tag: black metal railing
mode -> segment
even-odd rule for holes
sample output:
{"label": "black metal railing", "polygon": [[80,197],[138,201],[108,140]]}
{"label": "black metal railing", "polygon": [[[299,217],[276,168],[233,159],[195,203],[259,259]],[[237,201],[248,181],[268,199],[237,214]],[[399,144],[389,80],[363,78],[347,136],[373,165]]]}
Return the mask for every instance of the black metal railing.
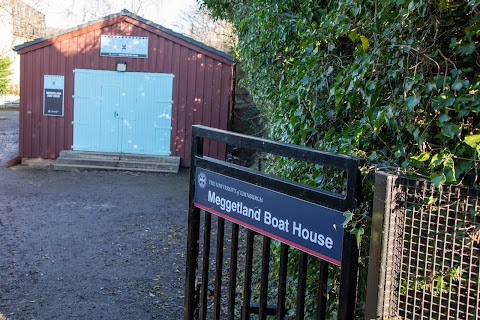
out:
{"label": "black metal railing", "polygon": [[[259,319],[265,319],[269,316],[274,316],[278,319],[294,318],[304,319],[306,313],[315,314],[317,319],[326,319],[327,295],[334,294],[338,296],[338,307],[336,313],[338,319],[354,319],[358,264],[358,249],[354,236],[347,232],[343,232],[343,244],[341,259],[339,286],[335,286],[335,293],[328,292],[329,271],[335,266],[325,260],[314,257],[303,251],[299,252],[298,273],[298,281],[296,287],[295,310],[287,310],[286,295],[292,288],[288,287],[287,275],[289,270],[289,245],[280,243],[280,258],[278,262],[278,277],[274,287],[270,281],[271,253],[272,241],[270,237],[259,234],[256,230],[225,219],[195,205],[196,181],[196,171],[197,167],[280,193],[342,212],[355,209],[359,193],[360,175],[358,168],[362,164],[360,159],[267,140],[200,126],[193,126],[192,135],[190,190],[190,204],[188,216],[188,230],[184,314],[184,319],[250,319],[251,314],[257,314]],[[345,172],[348,180],[344,193],[337,193],[323,190],[269,175],[259,171],[203,156],[203,147],[205,141],[216,141],[278,156],[296,159],[306,162],[334,168]],[[316,265],[318,281],[315,283],[317,296],[315,310],[311,310],[305,305],[307,290],[311,284],[307,284],[307,272],[312,264]],[[254,266],[260,266],[260,271],[253,270]],[[322,217],[318,216],[318,223],[322,224]],[[278,288],[272,295],[272,287]]]}

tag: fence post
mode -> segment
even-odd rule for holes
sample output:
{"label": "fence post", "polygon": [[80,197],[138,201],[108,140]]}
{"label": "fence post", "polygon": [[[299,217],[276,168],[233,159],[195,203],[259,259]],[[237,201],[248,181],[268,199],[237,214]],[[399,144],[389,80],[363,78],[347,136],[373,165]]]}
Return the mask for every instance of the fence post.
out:
{"label": "fence post", "polygon": [[397,250],[401,250],[398,244],[400,235],[398,231],[403,227],[399,223],[399,213],[396,202],[398,195],[398,189],[396,186],[397,176],[378,171],[375,175],[375,185],[373,205],[372,224],[369,261],[367,284],[367,291],[365,315],[366,320],[387,318],[395,315],[397,306],[396,291],[398,287],[398,266],[396,257],[398,257]]}
{"label": "fence post", "polygon": [[344,241],[342,257],[341,275],[340,282],[339,298],[338,315],[337,319],[345,320],[354,319],[355,311],[356,297],[358,277],[358,263],[359,253],[356,238],[352,233],[344,232]]}
{"label": "fence post", "polygon": [[[186,267],[185,292],[184,305],[184,320],[192,320],[198,317],[198,313],[199,291],[197,286],[198,278],[198,263],[199,249],[200,227],[200,209],[194,206],[195,182],[195,173],[192,169],[190,172],[190,188],[189,199],[187,248]],[[192,127],[192,134],[191,159],[191,168],[195,168],[196,156],[203,155],[203,138],[197,137],[196,128]]]}

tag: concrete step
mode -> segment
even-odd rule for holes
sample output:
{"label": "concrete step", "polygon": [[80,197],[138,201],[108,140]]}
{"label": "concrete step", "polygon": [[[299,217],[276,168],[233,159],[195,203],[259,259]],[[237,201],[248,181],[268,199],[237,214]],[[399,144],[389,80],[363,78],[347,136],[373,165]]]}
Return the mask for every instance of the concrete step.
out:
{"label": "concrete step", "polygon": [[59,158],[63,158],[84,159],[105,159],[118,160],[120,155],[119,153],[115,153],[93,152],[75,151],[67,150],[61,150]]}
{"label": "concrete step", "polygon": [[150,162],[154,162],[175,163],[173,164],[179,163],[180,159],[179,157],[167,156],[151,155],[120,153],[93,152],[81,151],[63,150],[59,153],[61,158],[71,158],[94,159],[103,159],[122,160],[133,161]]}
{"label": "concrete step", "polygon": [[114,167],[106,166],[84,165],[59,164],[54,164],[54,170],[61,171],[82,171],[90,170],[119,171],[124,171],[143,172],[166,173],[178,173],[178,170],[174,170],[170,171],[163,169],[159,170],[155,169],[138,168],[134,168],[130,167],[128,168]]}
{"label": "concrete step", "polygon": [[180,165],[180,157],[140,155],[132,154],[110,153],[67,151],[63,150],[58,157],[54,164],[54,170],[114,170],[135,171],[154,172],[177,173]]}

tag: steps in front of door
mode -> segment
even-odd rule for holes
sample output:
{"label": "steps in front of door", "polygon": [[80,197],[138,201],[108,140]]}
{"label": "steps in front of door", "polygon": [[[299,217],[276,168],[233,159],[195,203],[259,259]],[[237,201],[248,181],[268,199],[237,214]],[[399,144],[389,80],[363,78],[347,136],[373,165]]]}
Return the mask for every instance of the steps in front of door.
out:
{"label": "steps in front of door", "polygon": [[172,173],[178,173],[180,162],[180,157],[162,156],[157,156],[130,154],[74,151],[64,150],[60,152],[60,157],[54,162],[54,170],[72,171],[81,170],[112,170],[135,171],[149,172]]}

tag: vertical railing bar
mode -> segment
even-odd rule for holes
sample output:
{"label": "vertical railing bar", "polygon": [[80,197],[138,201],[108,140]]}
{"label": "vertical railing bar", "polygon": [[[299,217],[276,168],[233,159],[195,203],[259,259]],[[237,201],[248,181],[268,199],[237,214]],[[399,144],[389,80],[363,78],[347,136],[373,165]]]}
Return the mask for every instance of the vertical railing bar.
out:
{"label": "vertical railing bar", "polygon": [[[416,255],[414,263],[415,268],[414,277],[418,278],[422,277],[426,280],[426,272],[424,269],[422,274],[420,263],[420,257],[421,247],[420,249],[421,241],[422,224],[423,222],[424,216],[423,212],[416,207],[416,203],[414,201],[413,204],[414,208],[413,217],[420,215],[419,220],[418,227],[416,231],[418,238],[417,242],[415,244],[415,249]],[[421,290],[422,297],[425,291],[425,287],[422,289],[417,289],[416,285],[413,300],[414,305],[412,309],[413,310],[414,318],[417,314],[418,310],[420,310],[418,315],[420,318],[422,310],[417,307],[417,303],[421,303],[418,297],[417,290]],[[419,188],[414,188],[414,200],[418,196],[417,189]]]}
{"label": "vertical railing bar", "polygon": [[[449,212],[446,216],[446,221],[442,225],[444,226],[444,230],[445,238],[443,242],[442,261],[448,261],[445,256],[446,251],[447,253],[447,249],[448,241],[447,243],[448,235],[448,228],[450,224],[450,214]],[[453,268],[455,264],[455,250],[452,250],[451,257],[449,265],[450,268]],[[447,296],[447,308],[446,314],[449,315],[451,311],[450,302],[449,303],[450,299],[451,296],[450,291]],[[449,283],[449,288],[452,288],[454,279],[450,276]]]}
{"label": "vertical railing bar", "polygon": [[297,309],[296,312],[296,320],[303,320],[305,316],[305,300],[307,287],[306,282],[307,278],[308,258],[308,254],[302,251],[300,251],[299,266],[298,282],[296,304]]}
{"label": "vertical railing bar", "polygon": [[[416,287],[412,289],[408,287],[413,277],[417,276],[417,268],[412,275],[410,266],[414,265],[413,255],[414,255],[413,247],[414,243],[413,239],[412,239],[415,234],[414,228],[416,212],[414,208],[410,211],[410,223],[409,228],[410,226],[409,237],[410,241],[409,242],[408,259],[408,263],[406,267],[407,269],[407,277],[406,279],[408,284],[407,287],[407,296],[405,304],[405,314],[407,317],[407,312],[410,308],[413,314],[415,314],[415,305],[416,307],[415,296],[413,299],[413,304],[411,308],[408,307],[409,293],[413,291],[413,292],[416,297]],[[408,203],[409,203],[408,199],[410,190],[410,186],[406,186],[406,204],[405,206],[406,214],[408,214]]]}
{"label": "vertical railing bar", "polygon": [[[475,254],[474,249],[475,247],[472,242],[469,245],[469,253],[468,255],[470,259],[469,262],[469,276],[467,284],[468,285],[467,298],[467,310],[466,319],[470,318],[471,315],[469,305],[470,307],[470,301],[469,297],[471,297],[473,288],[472,287],[473,283],[472,279],[477,278],[478,280],[478,275],[472,274],[472,268],[474,265],[474,259],[473,261]],[[471,223],[469,214],[467,210],[467,208],[465,208],[465,212],[464,216],[465,224],[466,225]],[[457,194],[457,199],[459,199],[461,195],[460,188],[458,188],[460,187],[456,188]],[[460,209],[458,207],[459,203],[457,200],[455,210],[457,213]],[[478,304],[478,298],[479,296],[477,294],[476,304]],[[477,313],[478,311],[478,305],[477,307]],[[468,195],[467,197],[467,202],[468,200]]]}
{"label": "vertical railing bar", "polygon": [[218,216],[217,238],[216,253],[216,268],[214,292],[214,320],[220,320],[221,316],[220,312],[221,312],[222,289],[223,267],[224,245],[224,235],[225,219]]}
{"label": "vertical railing bar", "polygon": [[[466,267],[468,264],[468,279],[466,283],[466,296],[465,315],[462,316],[466,319],[469,319],[469,309],[470,303],[469,298],[471,295],[471,280],[475,275],[472,274],[472,253],[471,251],[472,247],[472,243],[468,244],[469,248],[469,254],[465,253],[467,252],[465,241],[461,241],[462,247],[460,253],[462,257],[465,257]],[[464,226],[468,225],[468,215],[460,212],[458,208],[455,208],[456,216],[460,213],[463,217],[462,222]],[[449,199],[448,200],[449,204],[452,203],[451,199],[452,191],[452,187],[451,185],[448,191],[448,195]],[[458,207],[458,201],[460,194],[458,194],[456,203]],[[457,193],[460,189],[456,189]]]}
{"label": "vertical railing bar", "polygon": [[[476,212],[480,211],[480,192],[475,195],[477,196],[472,196],[472,203],[471,206],[475,208],[474,211]],[[480,319],[480,299],[476,299],[475,310],[475,319]],[[477,274],[477,277],[475,277],[476,281],[476,296],[480,298],[480,276],[479,278]],[[477,214],[473,216],[473,221],[476,226],[480,226],[479,221],[480,223],[480,218]],[[476,248],[476,255],[480,254],[480,248]],[[478,269],[480,266],[480,261],[477,260],[476,265]],[[466,201],[468,203],[470,202],[469,197],[470,199],[470,194]],[[468,206],[467,206],[465,211],[469,212]],[[472,253],[471,258],[473,258],[473,254]],[[475,200],[474,202],[473,200],[474,198]]]}
{"label": "vertical railing bar", "polygon": [[317,298],[317,319],[322,320],[326,319],[326,311],[327,295],[328,273],[328,269],[329,263],[324,260],[320,259],[319,264],[319,280]]}
{"label": "vertical railing bar", "polygon": [[[393,249],[393,259],[391,272],[389,273],[393,284],[388,295],[388,296],[391,301],[388,305],[388,315],[398,314],[399,310],[399,305],[401,300],[400,293],[403,261],[404,231],[406,221],[404,211],[401,207],[402,187],[401,181],[395,176],[392,175],[390,179],[390,184],[389,188],[391,193],[391,200],[389,201],[389,205],[393,210],[393,217],[389,219],[391,221],[392,227],[389,232],[391,235],[392,240],[389,247]],[[386,257],[388,257],[388,250],[386,253]],[[390,225],[390,223],[386,224],[383,225]]]}
{"label": "vertical railing bar", "polygon": [[[433,273],[435,270],[435,264],[436,252],[433,248],[432,250],[432,254],[429,253],[429,248],[431,247],[435,248],[435,243],[431,244],[430,241],[426,241],[425,246],[425,260],[424,265],[425,271],[428,271],[430,263],[432,270]],[[426,234],[429,235],[431,234],[431,223],[433,215],[432,212],[432,206],[429,206],[428,215],[426,223],[427,223],[427,227]],[[423,202],[426,199],[427,195],[426,188],[423,188],[422,199]],[[429,317],[431,320],[433,316],[433,308],[430,308],[430,312]],[[429,264],[429,256],[433,258],[433,264],[430,262]],[[422,301],[427,300],[424,298],[425,292],[425,290],[422,297]],[[431,305],[433,302],[433,294],[431,294]],[[424,211],[424,206],[422,209],[422,214]],[[440,310],[437,311],[440,312]]]}
{"label": "vertical railing bar", "polygon": [[[476,315],[475,319],[479,319],[480,317],[480,299],[477,299],[476,302],[476,308],[475,315]],[[476,210],[475,211],[476,213],[479,209],[480,211],[480,203],[478,199],[479,199],[480,193],[473,199],[477,199],[476,200],[473,204],[472,202],[472,206],[475,206]],[[480,277],[477,276],[476,279],[477,293],[477,297],[480,297]],[[477,219],[478,216],[474,216],[474,223],[477,225],[479,225]],[[480,267],[480,260],[478,263],[477,261],[477,266]],[[477,254],[480,253],[480,252],[477,251]],[[480,250],[480,249],[476,249],[479,250]]]}
{"label": "vertical railing bar", "polygon": [[[398,314],[400,310],[400,308],[402,301],[401,291],[402,289],[401,280],[403,276],[404,256],[403,254],[404,250],[405,232],[407,221],[405,211],[405,203],[403,202],[396,196],[394,203],[395,207],[398,211],[395,220],[398,221],[398,229],[395,230],[397,237],[396,244],[399,248],[394,252],[399,254],[398,261],[399,263],[397,271],[398,271],[398,285],[395,292],[397,300],[395,302],[395,313]],[[395,180],[395,187],[397,187],[398,194],[405,195],[405,188],[402,184],[401,180]],[[397,220],[400,219],[400,221]],[[407,281],[408,284],[408,278]]]}
{"label": "vertical railing bar", "polygon": [[200,319],[205,320],[207,319],[207,303],[209,292],[208,293],[209,275],[210,259],[211,237],[211,225],[212,215],[209,211],[205,211],[204,231],[202,263],[201,293],[200,295],[201,301],[200,305],[201,309],[200,315]]}
{"label": "vertical railing bar", "polygon": [[[412,265],[412,253],[413,241],[409,241],[406,244],[406,239],[412,239],[413,231],[413,220],[414,212],[408,212],[408,196],[410,187],[406,183],[401,190],[404,194],[404,202],[402,208],[404,212],[404,221],[402,241],[402,248],[405,248],[408,244],[408,255],[406,258],[406,264],[404,259],[402,257],[402,263],[401,270],[406,269],[406,276],[405,278],[407,283],[406,288],[406,292],[403,313],[399,315],[407,317],[407,312],[409,303],[408,301],[410,292],[414,290],[409,287],[410,286],[411,274],[410,267],[408,267]],[[407,227],[409,230],[408,232]],[[398,300],[401,301],[401,299]]]}
{"label": "vertical railing bar", "polygon": [[[359,253],[355,237],[347,231],[345,229],[343,239],[342,264],[341,269],[338,310],[337,319],[353,319],[355,314],[356,297],[358,264],[358,259]],[[348,180],[347,189],[350,194],[348,202],[349,210],[354,210],[357,205],[357,201],[361,201],[361,183],[359,167],[363,164],[363,160],[358,160],[356,165],[350,167],[348,171]]]}
{"label": "vertical railing bar", "polygon": [[357,159],[357,161],[348,168],[347,173],[348,177],[347,178],[347,197],[346,199],[349,210],[353,210],[357,205],[357,201],[360,201],[361,191],[361,175],[358,169],[363,165],[364,161],[361,159]]}
{"label": "vertical railing bar", "polygon": [[270,249],[271,239],[265,235],[263,238],[262,262],[261,277],[260,294],[259,315],[259,319],[266,320],[267,314],[268,293],[269,271],[270,253]]}
{"label": "vertical railing bar", "polygon": [[243,296],[242,316],[242,320],[249,320],[250,318],[251,289],[252,285],[252,276],[253,258],[253,254],[254,234],[255,236],[254,230],[248,229],[247,234],[246,244],[245,261],[245,268]]}
{"label": "vertical railing bar", "polygon": [[[457,231],[465,226],[465,220],[461,221],[460,221],[457,210],[455,210],[454,220],[455,220],[454,230],[454,234],[452,238],[452,244],[453,248],[452,249],[453,253],[457,253],[456,248],[456,240],[461,239],[462,236],[461,233],[457,235]],[[459,312],[462,309],[460,305],[461,299],[461,295],[460,293],[461,291],[460,289],[458,294],[457,293],[456,314],[456,319],[460,319],[461,317]],[[464,259],[463,252],[464,254],[463,242],[464,241],[460,240],[461,242],[460,255],[459,253],[460,261],[460,268],[463,269],[463,257]],[[448,194],[448,203],[450,203],[450,194]],[[461,284],[464,281],[459,281],[459,284],[461,290]],[[449,290],[449,301],[451,298],[451,293]],[[470,276],[470,269],[469,271],[469,278]],[[443,188],[439,189],[442,190]]]}
{"label": "vertical railing bar", "polygon": [[[453,250],[454,253],[456,253],[456,240],[462,238],[462,234],[457,234],[457,231],[461,230],[465,225],[465,223],[464,225],[465,220],[461,221],[459,215],[458,211],[455,211],[455,217],[454,234],[452,238]],[[464,241],[461,241],[460,248],[460,253],[459,255],[460,261],[459,261],[461,269],[463,269],[464,263]],[[457,305],[456,319],[461,319],[460,313],[461,309],[460,307],[461,301],[461,296],[460,292],[457,296],[457,301],[456,305]],[[442,187],[439,189],[441,198],[443,195],[443,189]],[[449,300],[451,296],[451,293],[449,293]],[[460,287],[462,282],[459,283]],[[448,194],[448,197],[450,197],[450,194]],[[450,199],[448,199],[448,202],[450,202]],[[470,275],[470,269],[469,271],[469,277]]]}
{"label": "vertical railing bar", "polygon": [[399,299],[398,290],[401,286],[401,266],[403,262],[402,258],[403,248],[403,235],[405,219],[402,209],[399,209],[400,205],[401,188],[401,184],[397,176],[389,175],[388,183],[390,198],[385,208],[389,208],[387,212],[388,218],[384,222],[384,228],[388,230],[388,243],[384,255],[386,259],[386,271],[388,275],[388,282],[386,282],[388,290],[386,296],[388,300],[387,308],[383,310],[389,310],[387,314],[382,316],[392,316],[398,314],[398,303]]}
{"label": "vertical railing bar", "polygon": [[338,319],[345,320],[355,319],[354,315],[356,300],[357,279],[358,265],[358,258],[359,254],[355,236],[347,231],[344,234],[341,272],[338,309]]}
{"label": "vertical railing bar", "polygon": [[196,228],[200,228],[200,222],[198,218],[200,215],[201,210],[199,208],[193,207],[189,216],[188,229],[194,229],[188,232],[187,251],[186,281],[184,311],[184,320],[190,320],[197,319],[198,315],[198,296],[199,294],[197,286],[197,281],[199,248],[198,239],[200,236],[200,230]]}
{"label": "vertical railing bar", "polygon": [[[476,197],[471,197],[476,200],[470,205],[473,206],[475,211],[476,212],[480,211],[480,204],[479,200],[480,192],[476,194]],[[475,319],[480,319],[480,299],[476,299],[475,314]],[[475,277],[477,281],[477,297],[480,297],[480,277],[476,276],[478,277]],[[473,216],[473,222],[474,222],[476,226],[479,226],[478,215]],[[477,259],[477,268],[480,268],[480,259]],[[476,250],[477,256],[480,252],[477,250],[480,250],[480,248],[477,248]],[[467,202],[471,202],[468,199]]]}
{"label": "vertical railing bar", "polygon": [[[423,279],[427,279],[427,267],[425,262],[421,260],[421,255],[423,251],[427,249],[427,244],[422,248],[422,235],[424,231],[423,223],[427,223],[427,217],[422,208],[417,209],[420,215],[419,231],[418,236],[417,254],[416,269],[416,277],[423,277]],[[423,317],[424,311],[421,307],[424,300],[424,296],[426,291],[426,286],[424,286],[421,293],[421,300],[416,294],[416,306],[419,306],[414,310],[418,310],[419,317]],[[415,199],[419,196],[418,191],[416,188],[415,193]],[[422,193],[422,198],[426,188],[422,188]],[[428,254],[429,253],[425,252],[425,261]],[[415,206],[419,204],[415,201]],[[428,230],[424,230],[427,232],[428,234]]]}
{"label": "vertical railing bar", "polygon": [[198,262],[199,250],[200,226],[200,209],[194,206],[195,184],[195,155],[203,155],[203,138],[197,137],[195,129],[192,129],[191,159],[189,202],[187,240],[186,275],[185,280],[184,314],[184,320],[193,320],[196,316],[198,309],[197,301],[198,297],[197,284]]}
{"label": "vertical railing bar", "polygon": [[[468,250],[469,262],[468,261],[469,269],[469,274],[470,272],[468,283],[468,290],[467,297],[468,305],[467,310],[468,310],[466,318],[471,318],[474,314],[474,310],[470,311],[471,308],[475,307],[478,302],[478,294],[477,297],[476,302],[470,303],[470,297],[472,297],[475,292],[475,284],[474,279],[477,278],[478,280],[478,274],[472,273],[472,269],[475,265],[474,261],[476,256],[479,257],[475,253],[475,246],[472,241],[468,244],[469,248]],[[475,219],[472,220],[467,208],[467,205],[465,205],[465,211],[464,218],[469,225],[475,226]],[[459,198],[461,193],[460,187],[458,187]],[[467,196],[466,202],[469,201]],[[477,308],[478,311],[478,305]]]}
{"label": "vertical railing bar", "polygon": [[289,246],[283,243],[282,242],[280,249],[280,261],[278,281],[279,281],[278,287],[277,310],[277,314],[276,316],[277,320],[284,320],[286,312],[286,292],[288,269],[288,254]]}
{"label": "vertical railing bar", "polygon": [[[475,314],[475,319],[480,319],[480,299],[476,299]],[[476,281],[476,286],[477,290],[476,295],[478,297],[480,297],[480,276],[479,278],[477,274]],[[480,207],[477,202],[476,206],[477,210],[480,210]],[[480,267],[480,261],[477,261],[477,268]],[[473,259],[473,253],[471,256],[471,259]],[[475,218],[474,219],[475,223],[477,222]],[[477,251],[477,255],[480,253]],[[479,248],[476,249],[479,250],[480,250]]]}
{"label": "vertical railing bar", "polygon": [[239,225],[235,223],[232,223],[231,249],[230,267],[229,276],[228,302],[228,319],[233,320],[235,316],[236,287],[237,283],[236,281],[237,273],[238,254],[239,234]]}
{"label": "vertical railing bar", "polygon": [[[442,234],[440,227],[443,226],[448,226],[449,217],[451,212],[447,212],[444,222],[441,222],[440,216],[438,213],[436,216],[436,227],[435,234],[438,235],[444,234],[444,238],[443,241],[438,241],[440,240],[435,241],[435,245],[434,252],[436,253],[440,251],[442,256],[441,264],[443,265],[445,262],[449,262],[450,266],[453,267],[453,259],[446,259],[446,244],[447,232],[446,228]],[[447,309],[445,314],[448,314],[449,307],[448,298],[447,296],[445,299],[443,289],[440,293],[439,302],[439,314],[443,314],[443,310]],[[434,265],[433,270],[437,269],[436,268],[437,256],[435,253],[434,260]],[[447,305],[445,306],[442,305],[442,300],[447,300]],[[450,289],[452,285],[452,279],[450,279]],[[430,215],[434,215],[434,213],[430,211]],[[433,296],[430,302],[433,303]],[[430,209],[434,206],[430,205]],[[441,249],[443,245],[443,250]],[[430,195],[433,196],[435,195]]]}

